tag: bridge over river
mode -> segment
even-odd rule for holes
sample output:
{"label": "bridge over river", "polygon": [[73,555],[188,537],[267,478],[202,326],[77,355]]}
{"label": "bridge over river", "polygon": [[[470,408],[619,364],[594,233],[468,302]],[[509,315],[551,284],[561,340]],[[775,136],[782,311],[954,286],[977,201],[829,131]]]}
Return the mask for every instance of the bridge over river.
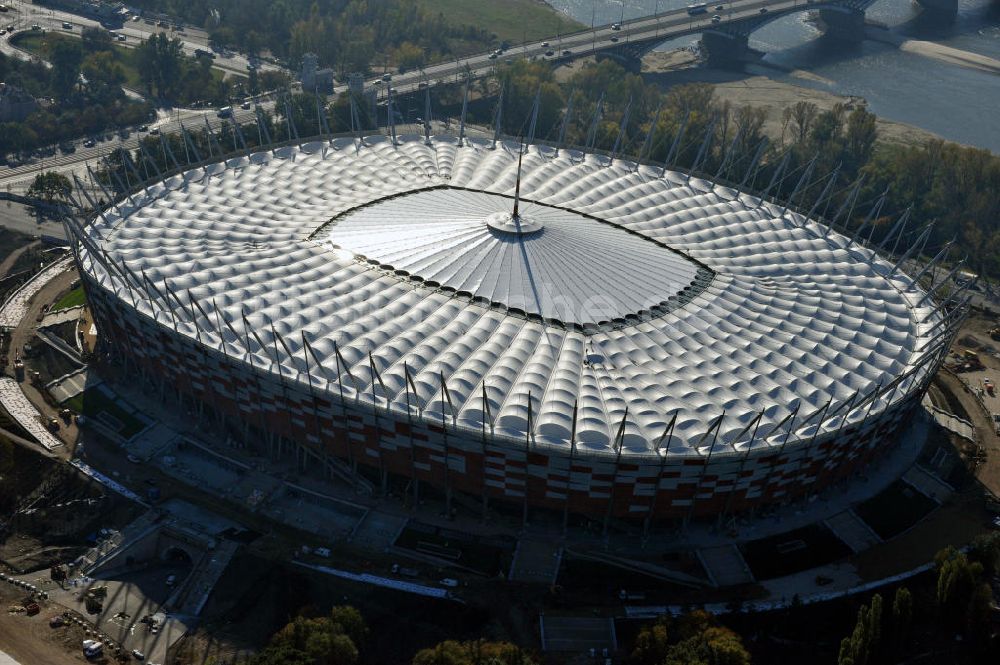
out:
{"label": "bridge over river", "polygon": [[[828,33],[843,39],[859,41],[865,38],[864,11],[877,0],[714,0],[705,4],[705,11],[691,14],[687,8],[675,9],[617,24],[610,24],[511,47],[501,54],[485,53],[436,64],[392,77],[392,87],[399,93],[411,92],[437,81],[487,75],[498,62],[514,58],[533,58],[559,62],[587,56],[609,57],[636,68],[642,56],[666,41],[699,33],[710,58],[717,62],[741,61],[749,56],[748,38],[751,33],[770,22],[797,12],[810,11],[818,13]],[[917,0],[928,10],[953,14],[957,9],[957,0]],[[347,88],[338,87],[337,93]]]}

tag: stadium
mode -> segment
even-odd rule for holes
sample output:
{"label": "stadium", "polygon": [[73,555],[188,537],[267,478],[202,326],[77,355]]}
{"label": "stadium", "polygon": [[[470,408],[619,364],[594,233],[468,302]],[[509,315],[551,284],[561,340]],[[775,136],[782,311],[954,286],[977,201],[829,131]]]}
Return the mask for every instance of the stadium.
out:
{"label": "stadium", "polygon": [[947,311],[907,273],[869,244],[777,202],[659,166],[551,146],[440,136],[337,138],[249,153],[184,171],[143,187],[75,229],[75,254],[105,354],[173,399],[224,425],[237,438],[271,455],[296,455],[301,465],[383,491],[433,492],[449,503],[458,495],[482,505],[608,520],[672,520],[734,513],[810,495],[855,475],[888,453],[946,353],[953,330]]}

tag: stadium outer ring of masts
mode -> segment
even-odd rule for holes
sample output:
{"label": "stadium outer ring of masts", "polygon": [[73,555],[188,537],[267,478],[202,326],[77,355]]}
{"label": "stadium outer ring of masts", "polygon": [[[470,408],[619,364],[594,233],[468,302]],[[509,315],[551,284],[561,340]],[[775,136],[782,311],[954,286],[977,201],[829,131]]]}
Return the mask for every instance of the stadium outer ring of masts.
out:
{"label": "stadium outer ring of masts", "polygon": [[[773,202],[658,166],[541,145],[526,146],[519,194],[526,228],[510,227],[520,143],[440,136],[339,138],[252,152],[178,172],[128,195],[84,223],[68,217],[75,257],[95,319],[103,356],[220,421],[271,456],[293,450],[301,464],[316,463],[340,475],[349,468],[380,482],[417,480],[440,490],[450,503],[453,491],[504,502],[597,518],[643,520],[726,514],[805,496],[857,473],[891,449],[945,355],[967,308],[939,306],[916,282],[862,242]],[[610,280],[605,289],[633,283],[639,295],[611,293],[594,314],[574,299]],[[525,266],[550,280],[541,285],[509,276]],[[567,320],[554,318],[553,295],[568,298]],[[498,282],[488,263],[496,252],[508,257]],[[580,261],[585,269],[560,281]]]}

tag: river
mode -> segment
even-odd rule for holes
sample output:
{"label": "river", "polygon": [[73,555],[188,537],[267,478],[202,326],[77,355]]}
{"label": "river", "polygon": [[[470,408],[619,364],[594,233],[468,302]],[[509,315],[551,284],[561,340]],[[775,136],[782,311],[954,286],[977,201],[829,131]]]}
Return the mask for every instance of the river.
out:
{"label": "river", "polygon": [[[767,54],[759,64],[747,65],[746,72],[843,95],[865,97],[871,110],[879,116],[923,128],[947,139],[1000,152],[1000,75],[990,69],[963,63],[962,58],[944,57],[925,41],[946,46],[948,53],[965,52],[992,61],[1000,60],[1000,3],[989,0],[959,0],[959,12],[953,22],[931,17],[911,0],[880,0],[867,10],[868,19],[889,27],[888,39],[866,40],[856,44],[825,38],[806,11],[776,20],[752,34],[749,45]],[[618,0],[548,0],[549,4],[587,25],[618,21],[623,15],[627,19],[688,5],[692,0],[624,0],[624,5]],[[666,43],[659,48],[666,50],[693,43],[696,37]],[[796,70],[809,72],[814,75],[806,78],[792,74]]]}

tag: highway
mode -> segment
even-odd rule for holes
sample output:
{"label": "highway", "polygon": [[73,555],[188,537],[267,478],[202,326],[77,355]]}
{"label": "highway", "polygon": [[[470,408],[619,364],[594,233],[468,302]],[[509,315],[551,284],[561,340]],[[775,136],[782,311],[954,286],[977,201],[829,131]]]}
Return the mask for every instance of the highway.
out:
{"label": "highway", "polygon": [[[433,85],[440,82],[451,82],[468,74],[477,77],[489,73],[497,64],[518,58],[539,59],[557,63],[627,46],[631,42],[666,41],[716,28],[751,18],[758,18],[764,13],[774,17],[831,3],[805,0],[737,0],[730,2],[710,2],[706,13],[690,15],[685,7],[627,21],[617,30],[608,25],[511,47],[493,59],[489,52],[431,65],[419,70],[393,75],[391,87],[400,94],[415,91],[424,85]],[[337,93],[347,88],[338,86]],[[720,17],[718,23],[713,20],[714,16]]]}
{"label": "highway", "polygon": [[[381,90],[391,86],[395,94],[406,94],[420,91],[425,87],[465,80],[466,76],[478,77],[489,74],[498,64],[521,58],[546,60],[556,64],[625,46],[632,42],[656,43],[721,27],[733,22],[759,17],[763,10],[772,17],[826,4],[809,0],[736,0],[710,3],[706,13],[690,15],[685,7],[627,21],[617,29],[609,25],[514,46],[497,55],[488,52],[435,64],[402,74],[395,74],[388,85],[377,78],[369,83]],[[82,147],[71,153],[5,170],[0,175],[0,188],[12,191],[24,191],[38,172],[52,169],[68,172],[85,172],[85,164],[97,160],[115,147],[136,149],[140,135],[134,133],[127,137],[115,137],[89,148]],[[214,129],[222,123],[213,110],[178,109],[152,123],[163,132],[179,131],[181,122],[191,129],[203,129],[206,119]],[[59,31],[64,20],[73,24],[75,30],[84,25],[99,25],[94,21],[66,13],[25,4],[20,23],[29,26],[33,21]],[[157,28],[142,21],[129,21],[122,31],[133,44]],[[188,28],[180,37],[184,40],[184,49],[193,54],[195,48],[207,48],[207,36],[204,32]],[[216,59],[216,67],[225,65],[242,74],[246,73],[246,59],[241,56]],[[254,122],[253,110],[235,109],[236,119],[241,122]],[[335,94],[347,91],[346,85],[337,85]],[[0,15],[0,24],[11,20]]]}
{"label": "highway", "polygon": [[[10,12],[0,15],[0,26],[5,28],[11,24],[15,25],[15,31],[29,29],[33,25],[38,25],[47,30],[78,33],[85,27],[102,27],[98,20],[71,13],[20,2],[13,4]],[[126,41],[119,44],[132,48],[155,32],[164,32],[181,40],[184,53],[193,57],[197,49],[210,50],[207,33],[201,29],[186,27],[183,32],[172,32],[142,20],[137,21],[127,20],[122,28],[113,30],[117,34],[126,35]],[[249,61],[244,55],[226,52],[216,54],[212,66],[228,73],[247,76]],[[0,51],[20,57],[7,43],[8,35],[4,35],[0,44]],[[280,71],[281,67],[265,62],[259,62],[258,67],[262,70],[271,70]],[[64,22],[72,25],[71,29],[67,30],[62,27]]]}
{"label": "highway", "polygon": [[[80,176],[86,175],[86,166],[91,163],[97,169],[99,160],[115,148],[134,150],[138,148],[139,140],[148,134],[144,132],[126,130],[129,136],[114,134],[88,148],[80,141],[75,142],[75,151],[67,153],[59,153],[54,157],[39,159],[15,167],[0,169],[0,189],[16,193],[23,193],[30,185],[35,176],[42,171],[54,170],[70,175],[74,173]],[[179,133],[182,125],[192,131],[205,129],[206,119],[213,130],[218,130],[225,121],[218,118],[214,109],[174,109],[149,125],[151,129],[155,128],[164,133]],[[236,120],[242,123],[254,122],[254,111],[234,108]],[[182,159],[183,155],[177,155],[177,159]]]}

